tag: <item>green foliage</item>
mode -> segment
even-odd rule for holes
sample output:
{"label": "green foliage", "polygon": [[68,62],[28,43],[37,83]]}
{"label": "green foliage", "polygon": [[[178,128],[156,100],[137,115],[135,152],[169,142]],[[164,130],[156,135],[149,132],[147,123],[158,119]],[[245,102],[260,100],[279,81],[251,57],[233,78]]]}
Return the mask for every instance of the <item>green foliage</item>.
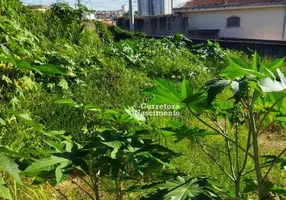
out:
{"label": "green foliage", "polygon": [[191,51],[191,52],[198,56],[201,59],[206,61],[206,63],[210,69],[216,73],[220,72],[225,67],[226,63],[227,53],[221,48],[219,43],[215,42],[208,41],[205,43],[193,45],[192,44]]}
{"label": "green foliage", "polygon": [[[102,194],[109,199],[139,198],[151,190],[127,193],[130,186],[156,183],[155,193],[166,198],[191,198],[195,197],[216,198],[210,179],[198,178],[191,178],[181,171],[185,171],[195,176],[207,174],[226,187],[233,189],[229,185],[228,176],[223,176],[214,166],[203,163],[208,159],[197,149],[211,145],[216,147],[206,151],[221,159],[223,165],[228,166],[227,154],[219,155],[225,145],[218,137],[223,133],[209,128],[208,123],[216,122],[220,125],[226,120],[230,139],[234,138],[233,130],[238,124],[242,131],[239,140],[245,147],[247,139],[246,131],[249,126],[242,102],[252,94],[249,90],[255,89],[257,93],[254,110],[256,115],[268,113],[260,129],[272,124],[285,125],[285,100],[275,103],[284,93],[285,76],[277,69],[283,64],[284,58],[267,64],[261,62],[259,57],[256,53],[252,62],[237,60],[246,55],[240,52],[225,51],[215,43],[188,48],[186,43],[190,42],[180,34],[160,39],[148,38],[143,34],[124,31],[114,26],[106,26],[100,22],[83,22],[81,13],[88,10],[79,4],[76,10],[65,3],[56,3],[51,10],[44,12],[32,10],[16,0],[1,0],[0,5],[0,127],[0,171],[0,196],[9,199],[48,199],[55,198],[47,182],[54,186],[62,182],[58,187],[60,192],[65,185],[77,195],[68,198],[91,198],[100,199]],[[151,98],[140,95],[142,91],[153,96],[152,104],[179,104],[183,114],[176,119],[165,117],[160,118],[146,117],[137,112],[136,107]],[[285,158],[271,152],[268,158],[261,158],[267,168],[275,161],[275,171],[285,168]],[[205,84],[207,80],[212,78],[227,66],[227,55],[231,55],[230,66],[223,71],[224,76]],[[268,184],[268,179],[265,185],[275,193],[282,191],[278,183]],[[78,190],[71,189],[67,180],[79,185]],[[203,125],[198,127],[195,118],[200,118]],[[224,198],[226,193],[233,197],[233,192],[224,192],[219,194]],[[239,160],[243,159],[244,155],[242,150],[239,154]],[[276,90],[281,92],[273,93],[263,93]],[[183,154],[181,158],[174,150]],[[154,86],[150,79],[156,79]],[[37,189],[37,184],[45,184]],[[231,154],[234,161],[234,149]],[[178,88],[177,83],[183,81]],[[246,164],[252,166],[251,161]],[[249,173],[253,179],[253,173]]]}
{"label": "green foliage", "polygon": [[[228,157],[230,172],[224,168],[208,150],[204,147],[204,143],[198,140],[195,140],[203,150],[225,174],[233,181],[236,195],[236,198],[240,198],[240,189],[241,179],[245,170],[248,157],[252,158],[254,171],[256,172],[256,182],[257,187],[247,186],[245,190],[249,192],[249,187],[259,191],[259,199],[263,199],[271,192],[276,192],[281,195],[284,195],[283,189],[271,182],[272,191],[268,186],[269,184],[266,179],[275,164],[282,163],[281,169],[284,169],[284,158],[281,158],[286,151],[285,147],[278,156],[272,156],[272,159],[261,165],[261,159],[259,153],[261,147],[258,144],[258,137],[269,128],[270,125],[276,122],[275,117],[279,116],[277,119],[283,122],[285,113],[284,112],[285,84],[286,80],[282,72],[278,69],[284,63],[282,58],[268,65],[262,62],[257,52],[254,52],[252,64],[249,64],[245,61],[241,59],[229,58],[229,66],[221,72],[221,76],[228,79],[216,79],[207,83],[200,89],[195,92],[194,88],[184,80],[182,83],[182,88],[180,92],[175,83],[165,80],[155,80],[156,85],[151,88],[146,90],[146,94],[151,94],[154,98],[148,103],[153,104],[183,104],[180,108],[187,108],[195,118],[210,130],[202,130],[198,127],[190,128],[179,123],[173,122],[171,127],[162,128],[162,132],[163,136],[178,136],[180,141],[182,136],[192,140],[197,137],[216,134],[224,137],[226,142],[226,150],[222,152]],[[242,147],[245,142],[239,140],[241,129],[245,124],[248,131],[248,140],[246,144],[246,148]],[[241,166],[240,155],[240,151],[245,154],[244,162]],[[262,168],[266,166],[270,166],[263,176]],[[203,120],[201,116],[206,116],[208,121]],[[230,144],[234,145],[235,151],[230,148]],[[192,109],[194,102],[196,110]],[[181,94],[187,94],[184,98]],[[231,89],[232,94],[227,91]]]}
{"label": "green foliage", "polygon": [[0,197],[2,197],[6,199],[12,199],[12,197],[9,191],[9,189],[5,186],[5,182],[1,177],[0,182]]}
{"label": "green foliage", "polygon": [[205,178],[198,178],[184,177],[178,176],[175,180],[169,181],[164,182],[166,183],[161,183],[152,185],[152,188],[158,188],[159,186],[159,189],[153,193],[152,193],[141,199],[146,199],[153,200],[158,199],[167,200],[176,199],[180,200],[193,199],[200,200],[217,199],[221,199],[210,189],[210,185]]}
{"label": "green foliage", "polygon": [[2,152],[0,155],[0,169],[8,173],[9,173],[9,175],[13,177],[18,183],[21,183],[21,181],[18,170],[18,166],[15,162],[11,161],[11,159],[4,154]]}
{"label": "green foliage", "polygon": [[143,38],[145,37],[145,34],[143,33],[135,33],[120,29],[119,27],[115,26],[109,26],[108,29],[111,33],[113,35],[115,43],[116,42],[118,42],[122,40],[126,40],[131,39],[131,40]]}
{"label": "green foliage", "polygon": [[175,40],[174,38],[165,38],[160,40],[156,39],[148,39],[144,38],[140,39],[123,41],[111,45],[105,49],[105,53],[110,56],[124,61],[128,67],[133,69],[142,71],[146,73],[150,77],[158,77],[176,80],[181,80],[185,77],[189,78],[199,83],[201,79],[203,79],[209,75],[207,75],[208,69],[204,67],[202,62],[199,61],[197,57],[190,53],[186,48],[184,42],[181,42],[180,38]]}

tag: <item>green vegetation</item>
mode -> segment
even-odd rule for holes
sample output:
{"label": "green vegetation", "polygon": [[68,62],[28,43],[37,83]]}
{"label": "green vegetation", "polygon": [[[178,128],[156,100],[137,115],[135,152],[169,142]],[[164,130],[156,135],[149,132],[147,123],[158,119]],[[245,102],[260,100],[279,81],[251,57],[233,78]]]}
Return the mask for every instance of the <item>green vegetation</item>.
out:
{"label": "green vegetation", "polygon": [[[191,199],[259,199],[286,198],[286,175],[285,136],[283,132],[286,124],[286,79],[283,74],[284,60],[261,59],[255,51],[250,58],[246,53],[222,49],[219,44],[210,42],[200,45],[186,45],[187,39],[180,35],[159,39],[147,38],[144,34],[125,31],[113,26],[106,26],[99,22],[82,21],[81,12],[87,10],[81,5],[76,11],[65,3],[56,3],[49,12],[39,12],[26,7],[16,0],[1,0],[0,5],[0,139],[0,198],[9,199],[121,199],[174,199],[178,200]],[[139,110],[153,112],[154,109],[159,112],[171,111],[179,116],[144,116]],[[175,106],[171,110],[168,105]]]}

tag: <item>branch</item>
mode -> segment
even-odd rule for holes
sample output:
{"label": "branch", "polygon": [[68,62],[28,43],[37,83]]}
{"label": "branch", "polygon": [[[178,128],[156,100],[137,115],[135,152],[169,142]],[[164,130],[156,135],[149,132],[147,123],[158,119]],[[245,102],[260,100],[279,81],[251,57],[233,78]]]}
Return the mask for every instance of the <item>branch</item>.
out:
{"label": "branch", "polygon": [[279,103],[279,101],[283,100],[286,96],[286,93],[280,97],[268,110],[264,115],[259,124],[257,130],[258,135],[263,125],[264,121],[273,108]]}
{"label": "branch", "polygon": [[92,189],[93,189],[93,186],[86,180],[82,177],[81,176],[77,176],[85,183]]}
{"label": "branch", "polygon": [[213,188],[222,193],[226,195],[227,196],[229,197],[227,199],[231,198],[231,195],[230,195],[226,192],[220,189],[214,185],[212,185]]}
{"label": "branch", "polygon": [[[227,157],[228,155],[229,166],[232,174],[232,178],[233,176],[235,180],[236,178],[233,165],[230,146],[229,139],[229,137],[227,137],[225,139],[226,143]],[[211,118],[217,127],[222,131],[224,135],[228,136],[228,134],[226,130],[226,118],[224,119],[225,121],[225,129],[223,129],[223,128],[220,124],[216,119],[213,119]],[[236,148],[238,144],[235,140],[235,142]]]}
{"label": "branch", "polygon": [[84,189],[86,188],[84,188],[80,185],[74,180],[70,177],[69,178],[72,182],[73,183],[76,185],[84,192],[93,200],[94,200],[93,196],[90,194],[89,193],[89,192]]}
{"label": "branch", "polygon": [[[240,177],[239,170],[240,172],[239,165],[239,159],[240,161],[239,156],[238,148],[236,145],[235,151],[236,167],[236,171],[238,178],[237,176],[237,180],[240,179],[239,175]],[[236,120],[235,125],[235,141],[237,145],[239,143],[238,128],[238,123]]]}
{"label": "branch", "polygon": [[226,138],[226,147],[228,156],[229,164],[230,169],[232,173],[232,175],[234,178],[235,180],[236,178],[233,165],[231,154],[230,143],[229,144],[229,139]]}
{"label": "branch", "polygon": [[274,121],[272,122],[268,125],[264,128],[266,129],[261,130],[263,131],[258,132],[258,136],[259,136],[270,128],[270,126],[271,126],[276,122]]}
{"label": "branch", "polygon": [[203,143],[202,145],[213,149],[226,155],[227,155],[227,153],[219,149],[207,144]]}
{"label": "branch", "polygon": [[264,182],[270,172],[274,166],[278,161],[281,156],[286,152],[286,147],[275,159],[270,166],[270,167],[266,173],[262,180]]}
{"label": "branch", "polygon": [[[189,110],[195,117],[195,118],[208,127],[214,131],[218,133],[229,140],[231,142],[234,144],[236,144],[236,142],[230,138],[226,135],[215,128],[208,124],[197,115],[192,111],[188,105],[187,106]],[[238,144],[237,144],[238,148],[245,152],[246,153],[252,158],[254,158],[254,156],[249,152],[242,147]]]}
{"label": "branch", "polygon": [[234,182],[235,180],[223,167],[209,152],[199,143],[198,143],[199,145],[203,150],[214,162],[230,179]]}
{"label": "branch", "polygon": [[67,200],[68,200],[68,197],[64,194],[57,188],[48,180],[48,183],[61,195]]}
{"label": "branch", "polygon": [[[251,169],[253,170],[250,170],[240,175],[243,176],[244,176],[250,173],[255,171],[255,169]],[[260,169],[270,166],[270,164],[266,165],[262,165],[260,168]]]}
{"label": "branch", "polygon": [[[242,173],[244,170],[246,166],[248,158],[248,154],[245,154],[244,163],[243,161],[242,167],[238,173],[240,175],[241,174],[242,176]],[[249,130],[248,135],[247,143],[246,147],[247,151],[249,151],[251,146],[250,141],[251,143],[251,134]]]}

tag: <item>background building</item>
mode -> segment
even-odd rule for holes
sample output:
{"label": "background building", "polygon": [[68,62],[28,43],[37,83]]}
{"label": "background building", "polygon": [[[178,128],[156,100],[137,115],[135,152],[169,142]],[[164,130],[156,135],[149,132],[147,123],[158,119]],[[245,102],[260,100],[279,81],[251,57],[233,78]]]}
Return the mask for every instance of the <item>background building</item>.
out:
{"label": "background building", "polygon": [[139,16],[143,16],[158,15],[171,14],[174,6],[174,0],[138,0],[138,10]]}
{"label": "background building", "polygon": [[186,3],[184,7],[180,8],[174,9],[175,12],[183,14],[188,20],[188,29],[191,38],[198,38],[207,37],[211,38],[213,36],[219,38],[249,39],[266,40],[286,40],[286,0],[234,0],[230,1],[220,0],[193,0]]}
{"label": "background building", "polygon": [[128,12],[128,9],[126,4],[122,5],[121,8],[122,12]]}

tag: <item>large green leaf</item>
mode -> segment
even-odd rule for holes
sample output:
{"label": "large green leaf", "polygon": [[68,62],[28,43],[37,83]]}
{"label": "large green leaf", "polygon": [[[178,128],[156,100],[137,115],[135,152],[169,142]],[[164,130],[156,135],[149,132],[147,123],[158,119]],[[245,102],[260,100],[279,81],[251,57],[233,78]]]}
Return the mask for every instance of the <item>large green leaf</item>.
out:
{"label": "large green leaf", "polygon": [[44,133],[43,126],[37,122],[32,119],[28,114],[20,114],[14,113],[16,117],[22,120],[27,124],[33,128],[37,131],[41,133]]}
{"label": "large green leaf", "polygon": [[149,200],[155,200],[159,199],[164,200],[210,200],[211,198],[207,195],[205,193],[205,189],[198,178],[183,177],[179,176],[174,180],[165,182],[157,185],[153,185],[152,188],[156,188],[154,187],[160,188],[142,199]]}
{"label": "large green leaf", "polygon": [[0,61],[7,62],[7,63],[11,63],[12,65],[16,66],[17,64],[16,60],[11,57],[6,57],[0,56]]}
{"label": "large green leaf", "polygon": [[261,70],[260,69],[260,57],[257,52],[256,50],[253,56],[252,69],[252,70],[257,71]]}
{"label": "large green leaf", "polygon": [[162,79],[156,79],[153,81],[157,84],[154,87],[144,90],[144,93],[153,95],[154,98],[152,99],[151,103],[156,104],[180,104],[183,99],[183,98],[180,92],[179,92],[177,84],[174,83],[170,81]]}
{"label": "large green leaf", "polygon": [[1,49],[4,54],[9,57],[12,57],[13,56],[11,52],[5,45],[1,44],[0,47],[1,45]]}
{"label": "large green leaf", "polygon": [[259,86],[263,92],[278,92],[282,91],[286,89],[286,78],[282,72],[278,69],[277,68],[277,72],[279,76],[280,81],[278,81],[269,77],[264,78],[257,81],[257,82]]}
{"label": "large green leaf", "polygon": [[34,70],[46,75],[56,75],[54,74],[59,75],[69,76],[73,77],[76,76],[73,72],[65,68],[59,66],[48,64],[43,64],[45,65],[35,66],[33,68]]}
{"label": "large green leaf", "polygon": [[189,96],[193,94],[193,87],[190,82],[185,79],[182,81],[181,88],[181,95],[183,99],[185,99]]}
{"label": "large green leaf", "polygon": [[277,117],[276,119],[284,123],[286,123],[286,117]]}
{"label": "large green leaf", "polygon": [[139,123],[141,122],[145,122],[146,120],[144,116],[138,111],[136,110],[132,107],[129,107],[125,109],[126,114],[128,115],[129,121],[132,120],[134,120]]}
{"label": "large green leaf", "polygon": [[245,186],[243,192],[246,193],[253,192],[257,190],[258,186],[258,182],[256,180],[249,178],[245,178],[243,181],[245,182]]}
{"label": "large green leaf", "polygon": [[286,189],[269,181],[266,181],[265,184],[265,195],[268,195],[270,191],[271,192],[275,194],[282,195],[285,197],[286,195]]}
{"label": "large green leaf", "polygon": [[0,197],[7,199],[12,199],[12,197],[9,191],[9,190],[5,185],[5,183],[3,179],[1,177],[0,180]]}
{"label": "large green leaf", "polygon": [[154,97],[153,98],[149,103],[150,104],[170,104],[178,106],[181,109],[187,106],[191,109],[196,113],[200,113],[202,109],[205,105],[205,95],[201,92],[195,92],[191,84],[185,79],[183,81],[181,85],[181,91],[179,91],[177,84],[173,82],[167,80],[161,79],[156,79],[155,81],[156,85],[153,87],[145,90],[144,93],[146,94],[150,94]]}
{"label": "large green leaf", "polygon": [[60,104],[67,105],[73,107],[80,107],[83,105],[79,104],[73,100],[71,99],[61,99],[59,100],[54,101],[55,104]]}
{"label": "large green leaf", "polygon": [[176,142],[178,142],[186,138],[192,141],[193,140],[198,137],[204,137],[210,135],[218,135],[218,133],[213,131],[209,131],[204,129],[196,128],[198,127],[193,128],[176,121],[173,121],[169,123],[167,127],[161,128],[162,132],[162,133],[164,136],[168,136],[172,135],[176,137]]}
{"label": "large green leaf", "polygon": [[285,60],[285,58],[281,58],[279,59],[278,59],[269,64],[267,67],[270,71],[273,71],[282,66]]}
{"label": "large green leaf", "polygon": [[22,60],[18,60],[20,61],[17,61],[17,66],[20,70],[24,72],[27,71],[31,71],[33,69],[31,65],[27,62]]}
{"label": "large green leaf", "polygon": [[29,173],[31,172],[35,172],[50,171],[54,169],[56,165],[59,165],[63,163],[67,163],[69,160],[65,158],[61,157],[52,156],[48,158],[45,158],[38,160],[30,165],[28,168],[26,168],[25,172]]}
{"label": "large green leaf", "polygon": [[0,117],[0,125],[2,126],[6,126],[7,125],[4,119]]}
{"label": "large green leaf", "polygon": [[220,76],[226,77],[231,79],[238,78],[248,75],[253,75],[259,78],[263,78],[265,76],[264,74],[254,70],[249,67],[244,61],[237,59],[233,58],[229,58],[229,63],[230,65],[225,69],[221,72]]}
{"label": "large green leaf", "polygon": [[232,81],[231,86],[232,91],[234,96],[232,97],[235,98],[236,102],[238,102],[247,94],[249,86],[247,80],[248,79],[241,79],[243,80],[236,81]]}
{"label": "large green leaf", "polygon": [[231,81],[227,80],[217,80],[212,83],[213,84],[208,85],[209,89],[208,90],[208,95],[207,100],[208,98],[208,104],[211,104],[218,94],[220,94],[226,87],[230,85]]}
{"label": "large green leaf", "polygon": [[100,142],[103,144],[107,146],[115,149],[119,149],[121,147],[125,144],[123,141],[109,141],[107,142]]}
{"label": "large green leaf", "polygon": [[21,178],[20,180],[18,165],[3,153],[0,153],[0,170],[6,171],[11,176],[18,182],[16,183],[20,183],[21,185]]}

